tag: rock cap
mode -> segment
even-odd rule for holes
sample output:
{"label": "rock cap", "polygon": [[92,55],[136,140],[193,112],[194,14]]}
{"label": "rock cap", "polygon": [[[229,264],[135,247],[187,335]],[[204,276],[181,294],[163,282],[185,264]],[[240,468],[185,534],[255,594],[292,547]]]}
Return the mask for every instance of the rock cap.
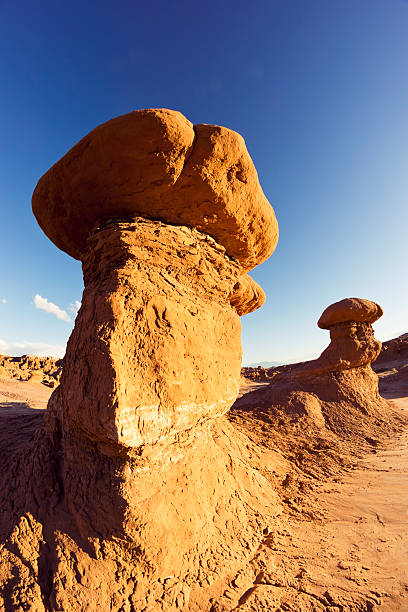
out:
{"label": "rock cap", "polygon": [[83,259],[89,233],[95,225],[110,217],[134,217],[139,216],[172,224],[193,227],[211,236],[226,249],[226,253],[240,263],[245,273],[269,257],[275,249],[278,238],[278,227],[274,212],[260,186],[256,170],[246,148],[244,140],[238,133],[224,127],[203,124],[194,126],[179,112],[166,109],[146,109],[135,111],[115,118],[97,127],[74,146],[39,180],[32,198],[33,211],[40,226],[54,244],[76,259]]}
{"label": "rock cap", "polygon": [[329,329],[330,327],[339,323],[350,322],[362,322],[373,323],[383,315],[383,309],[375,302],[364,299],[355,298],[346,298],[327,307],[322,314],[318,322],[319,329]]}

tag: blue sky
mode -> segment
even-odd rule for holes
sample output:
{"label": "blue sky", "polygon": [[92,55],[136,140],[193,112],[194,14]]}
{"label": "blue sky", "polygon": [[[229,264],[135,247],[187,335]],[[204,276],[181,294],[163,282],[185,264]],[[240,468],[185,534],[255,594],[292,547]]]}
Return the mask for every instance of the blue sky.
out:
{"label": "blue sky", "polygon": [[30,198],[38,178],[86,133],[104,121],[137,108],[166,107],[179,110],[195,123],[221,124],[240,132],[256,165],[264,192],[274,207],[280,225],[281,239],[274,255],[251,273],[267,292],[267,302],[262,309],[243,318],[244,362],[295,361],[317,355],[328,344],[328,334],[318,329],[315,323],[326,305],[345,297],[357,296],[375,300],[384,307],[385,315],[375,326],[378,338],[385,340],[408,330],[406,266],[408,251],[408,2],[401,0],[243,0],[195,3],[182,1],[146,3],[116,1],[25,2],[0,0],[1,147],[0,151],[0,352],[19,354],[26,352],[53,353],[63,352],[83,289],[80,264],[61,252],[42,234],[31,212]]}

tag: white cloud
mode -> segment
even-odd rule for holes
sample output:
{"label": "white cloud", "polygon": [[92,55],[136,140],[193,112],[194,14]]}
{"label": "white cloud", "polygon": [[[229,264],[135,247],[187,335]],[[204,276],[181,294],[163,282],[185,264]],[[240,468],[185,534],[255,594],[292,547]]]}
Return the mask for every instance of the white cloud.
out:
{"label": "white cloud", "polygon": [[7,302],[7,300],[3,298],[3,299],[0,300],[1,303],[6,304]]}
{"label": "white cloud", "polygon": [[59,319],[69,323],[71,322],[71,319],[66,311],[62,309],[54,303],[50,302],[45,298],[36,293],[34,299],[34,303],[35,307],[39,309],[54,315]]}
{"label": "white cloud", "polygon": [[81,306],[81,302],[77,300],[75,300],[73,304],[70,304],[69,309],[70,311],[76,315],[79,310]]}
{"label": "white cloud", "polygon": [[59,357],[63,357],[65,353],[65,347],[59,345],[55,345],[44,343],[24,341],[22,342],[7,342],[1,339],[0,340],[0,353],[12,356],[20,356],[24,354],[28,354],[42,356]]}

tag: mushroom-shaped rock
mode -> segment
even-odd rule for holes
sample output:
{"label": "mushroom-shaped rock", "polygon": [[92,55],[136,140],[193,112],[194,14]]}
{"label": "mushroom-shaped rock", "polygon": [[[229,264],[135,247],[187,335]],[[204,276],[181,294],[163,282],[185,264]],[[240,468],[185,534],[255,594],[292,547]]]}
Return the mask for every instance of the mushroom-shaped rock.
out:
{"label": "mushroom-shaped rock", "polygon": [[[25,609],[91,610],[210,610],[215,592],[220,594],[257,549],[264,527],[276,517],[277,497],[273,483],[264,477],[261,458],[255,466],[247,437],[222,416],[236,400],[240,382],[241,328],[239,315],[259,308],[265,296],[246,272],[273,252],[277,239],[277,221],[260,187],[255,169],[240,135],[223,127],[193,125],[178,112],[157,109],[134,112],[105,123],[83,139],[40,180],[33,197],[33,210],[46,235],[59,247],[82,261],[84,288],[81,305],[66,351],[60,385],[54,390],[45,412],[24,425],[14,442],[7,435],[15,420],[5,426],[0,444],[0,502],[2,518],[0,533],[0,610],[15,610],[17,598]],[[16,537],[25,543],[23,557],[16,549]],[[46,592],[41,568],[46,568]]]}
{"label": "mushroom-shaped rock", "polygon": [[96,442],[130,448],[152,443],[186,430],[208,418],[225,413],[234,401],[239,388],[241,351],[239,315],[256,310],[265,300],[263,291],[245,272],[268,257],[276,246],[278,231],[275,216],[259,185],[257,174],[242,137],[228,128],[205,125],[193,126],[181,113],[161,108],[131,112],[101,125],[88,134],[40,179],[33,196],[33,211],[46,235],[65,252],[82,260],[85,286],[81,309],[68,345],[59,397],[60,414],[66,429],[78,428]]}
{"label": "mushroom-shaped rock", "polygon": [[324,310],[318,322],[318,326],[322,329],[329,329],[334,325],[340,323],[344,323],[352,321],[357,322],[373,323],[383,315],[383,309],[376,303],[365,299],[357,298],[346,298],[331,305]]}
{"label": "mushroom-shaped rock", "polygon": [[75,258],[83,259],[87,251],[86,242],[93,227],[108,218],[144,217],[172,224],[193,227],[211,236],[226,249],[227,254],[237,260],[246,272],[269,257],[275,249],[278,238],[278,227],[274,213],[259,184],[257,173],[241,136],[237,133],[224,127],[207,125],[193,126],[180,112],[163,109],[148,109],[135,111],[111,120],[97,127],[77,144],[40,179],[33,195],[33,211],[42,229],[57,246]]}
{"label": "mushroom-shaped rock", "polygon": [[294,371],[294,377],[318,376],[330,372],[345,370],[367,366],[376,360],[381,350],[381,342],[374,338],[372,323],[382,316],[383,312],[382,308],[374,302],[358,298],[348,298],[333,304],[325,309],[318,322],[320,329],[329,329],[331,342],[318,359],[309,362]]}

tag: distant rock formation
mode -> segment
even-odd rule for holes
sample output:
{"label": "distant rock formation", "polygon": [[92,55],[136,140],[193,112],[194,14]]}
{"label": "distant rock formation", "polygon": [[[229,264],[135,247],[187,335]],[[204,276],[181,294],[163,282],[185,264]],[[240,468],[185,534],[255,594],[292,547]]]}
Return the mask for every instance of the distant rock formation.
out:
{"label": "distant rock formation", "polygon": [[371,364],[378,356],[381,350],[381,343],[374,338],[372,325],[383,313],[382,308],[374,302],[358,298],[347,298],[329,306],[323,313],[318,322],[319,327],[330,331],[331,342],[318,359],[300,364],[288,372],[292,387],[315,395],[323,402],[334,402],[338,404],[325,414],[323,404],[322,411],[325,425],[340,435],[347,433],[349,425],[355,436],[359,435],[361,415],[367,415],[368,419],[381,419],[381,412],[387,408],[387,402],[380,397],[378,389],[378,377],[371,368]]}
{"label": "distant rock formation", "polygon": [[237,397],[240,376],[241,348],[239,316],[262,305],[265,294],[246,272],[272,254],[279,236],[275,216],[261,189],[255,169],[240,135],[221,126],[193,125],[178,112],[160,109],[133,112],[101,125],[83,139],[40,179],[33,196],[33,211],[44,232],[60,248],[82,261],[85,287],[81,307],[68,345],[60,385],[51,397],[42,427],[18,454],[0,456],[4,467],[0,485],[2,549],[0,583],[5,609],[14,611],[17,600],[25,610],[207,610],[210,597],[221,593],[245,559],[256,551],[267,516],[273,516],[278,502],[271,483],[249,462],[248,441],[222,417]]}
{"label": "distant rock formation", "polygon": [[342,371],[369,365],[376,360],[381,350],[381,342],[374,338],[372,323],[382,316],[383,312],[382,308],[376,303],[358,298],[347,298],[329,306],[323,313],[318,322],[319,328],[329,330],[331,343],[318,359],[306,363],[292,372],[295,377],[307,377],[321,375],[331,372]]}
{"label": "distant rock formation", "polygon": [[[323,313],[318,322],[319,327],[330,331],[331,342],[318,359],[306,362],[271,368],[263,378],[270,385],[239,398],[228,418],[243,431],[251,430],[268,439],[264,443],[278,445],[288,455],[292,456],[302,468],[310,472],[316,469],[315,453],[323,453],[328,469],[342,457],[341,441],[363,448],[377,443],[386,431],[394,431],[398,426],[400,416],[395,415],[387,401],[380,396],[378,388],[378,377],[370,365],[380,354],[381,343],[373,337],[372,323],[382,315],[382,308],[376,303],[358,298],[347,298],[328,307]],[[265,421],[269,426],[265,435]]]}
{"label": "distant rock formation", "polygon": [[382,349],[379,355],[373,364],[374,370],[378,372],[388,368],[392,368],[402,360],[408,361],[408,334],[403,334],[400,336],[382,343]]}
{"label": "distant rock formation", "polygon": [[13,357],[0,354],[0,378],[12,378],[23,381],[35,381],[40,382],[45,385],[52,388],[58,384],[61,376],[63,360],[46,357],[41,357],[29,355],[24,355],[20,357]]}

